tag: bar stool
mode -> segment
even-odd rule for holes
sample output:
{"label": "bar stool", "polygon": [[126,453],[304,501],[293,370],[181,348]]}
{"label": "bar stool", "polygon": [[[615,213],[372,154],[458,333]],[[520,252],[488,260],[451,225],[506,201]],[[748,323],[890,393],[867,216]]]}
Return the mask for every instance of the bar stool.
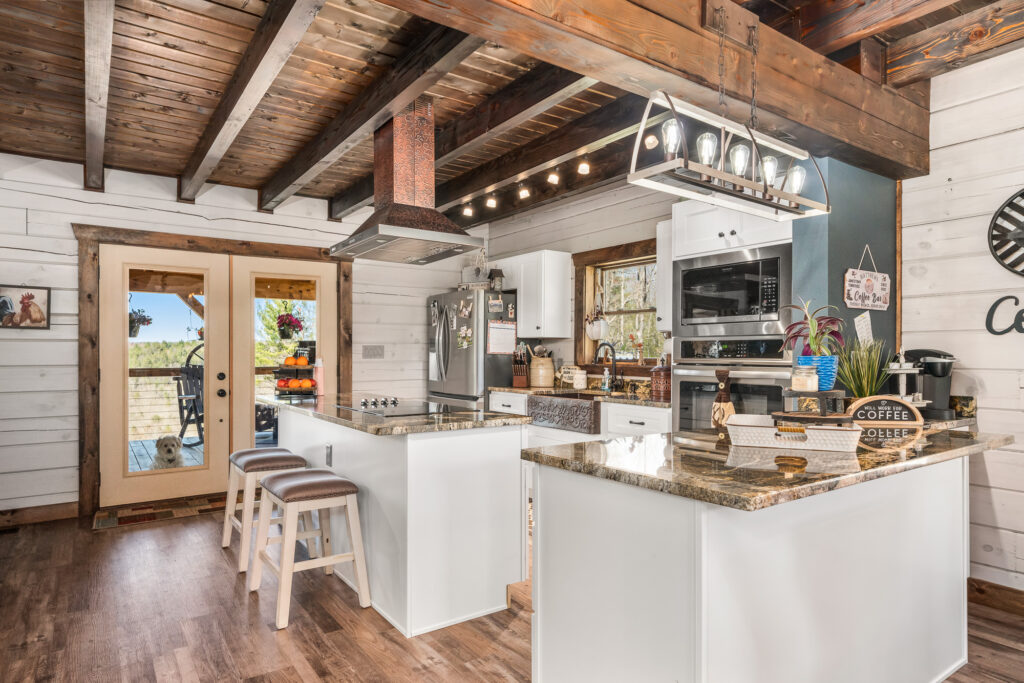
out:
{"label": "bar stool", "polygon": [[[255,509],[255,495],[257,486],[265,476],[308,466],[306,460],[286,449],[274,447],[240,449],[229,456],[229,478],[222,537],[222,547],[229,547],[233,529],[238,529],[241,537],[238,559],[238,572],[245,572],[248,567]],[[312,528],[312,516],[307,514],[304,518],[304,531],[309,532]],[[243,491],[243,502],[239,505],[236,500],[240,487]],[[235,513],[240,507],[242,511],[242,520],[238,519]],[[309,550],[314,553],[313,546]]]}
{"label": "bar stool", "polygon": [[[369,607],[371,603],[359,518],[357,498],[358,487],[352,482],[324,469],[310,469],[272,475],[262,479],[263,495],[260,502],[259,521],[253,567],[249,573],[249,591],[257,591],[261,585],[262,564],[266,564],[279,578],[276,612],[276,625],[278,629],[288,626],[292,577],[295,572],[324,567],[326,574],[331,575],[334,564],[350,561],[354,563],[355,579],[360,607]],[[300,513],[317,510],[320,525],[319,532],[323,549],[323,557],[294,562],[295,542],[302,535],[297,533],[297,524]],[[345,508],[352,551],[333,555],[330,522],[331,509],[340,507]],[[268,544],[282,543],[281,562],[277,566],[267,552]],[[282,526],[282,536],[269,537],[270,523]],[[275,506],[284,511],[281,517],[271,518]]]}

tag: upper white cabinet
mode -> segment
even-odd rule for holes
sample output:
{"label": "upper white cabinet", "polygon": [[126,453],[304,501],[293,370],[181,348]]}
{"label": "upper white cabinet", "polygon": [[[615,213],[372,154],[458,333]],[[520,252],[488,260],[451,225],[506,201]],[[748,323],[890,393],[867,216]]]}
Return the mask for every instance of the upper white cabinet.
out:
{"label": "upper white cabinet", "polygon": [[571,291],[572,262],[570,253],[547,250],[543,250],[497,260],[490,266],[504,271],[504,289],[515,289],[517,294],[517,332],[520,337],[533,338],[572,338]]}
{"label": "upper white cabinet", "polygon": [[673,268],[672,221],[666,220],[657,224],[656,231],[656,262],[657,266],[656,287],[656,329],[661,332],[672,332],[673,315],[672,311],[673,291]]}
{"label": "upper white cabinet", "polygon": [[792,240],[792,221],[778,222],[739,212],[694,201],[685,201],[673,204],[672,233],[672,252],[674,260],[738,249],[778,244]]}

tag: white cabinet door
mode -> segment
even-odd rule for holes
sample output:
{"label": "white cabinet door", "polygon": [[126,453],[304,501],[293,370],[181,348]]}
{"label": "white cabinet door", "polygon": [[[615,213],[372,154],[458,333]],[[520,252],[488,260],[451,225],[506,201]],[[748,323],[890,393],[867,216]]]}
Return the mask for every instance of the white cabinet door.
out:
{"label": "white cabinet door", "polygon": [[672,225],[671,221],[663,221],[657,224],[656,233],[656,261],[657,265],[656,284],[656,327],[658,331],[671,333],[673,326],[673,288]]}
{"label": "white cabinet door", "polygon": [[672,248],[673,258],[678,259],[711,254],[726,251],[781,243],[792,240],[792,221],[778,222],[728,209],[704,204],[694,201],[688,201],[673,205]]}
{"label": "white cabinet door", "polygon": [[517,297],[517,332],[520,337],[533,338],[567,338],[572,336],[571,303],[571,253],[544,250],[498,260],[492,263],[492,267],[501,269],[504,273],[506,289],[515,289]]}
{"label": "white cabinet door", "polygon": [[792,240],[792,221],[776,221],[752,215],[741,215],[741,222],[736,235],[732,239],[734,247],[745,248],[788,242]]}
{"label": "white cabinet door", "polygon": [[527,401],[528,395],[524,394],[509,392],[496,392],[492,391],[489,396],[489,411],[523,415],[527,415]]}

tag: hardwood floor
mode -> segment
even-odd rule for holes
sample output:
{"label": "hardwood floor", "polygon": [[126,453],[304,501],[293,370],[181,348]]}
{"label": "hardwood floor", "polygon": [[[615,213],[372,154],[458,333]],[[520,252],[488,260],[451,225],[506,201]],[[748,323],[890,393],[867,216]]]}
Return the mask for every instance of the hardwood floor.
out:
{"label": "hardwood floor", "polygon": [[[513,587],[513,609],[407,640],[372,609],[359,609],[355,593],[333,578],[312,570],[295,576],[290,628],[277,632],[273,628],[276,580],[269,573],[259,594],[249,594],[234,566],[237,543],[224,552],[219,546],[221,516],[202,516],[95,533],[74,520],[25,526],[0,537],[0,681],[52,680],[71,681],[310,681],[516,681],[530,678],[530,603],[528,582]],[[969,664],[949,680],[958,683],[1024,681],[1024,618],[975,604],[970,605]]]}

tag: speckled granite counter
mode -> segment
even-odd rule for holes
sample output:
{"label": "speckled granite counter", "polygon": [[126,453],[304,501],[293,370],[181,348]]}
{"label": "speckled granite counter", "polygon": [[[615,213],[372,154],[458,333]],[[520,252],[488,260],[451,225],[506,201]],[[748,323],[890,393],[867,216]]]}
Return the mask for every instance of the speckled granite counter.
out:
{"label": "speckled granite counter", "polygon": [[563,389],[547,388],[536,388],[488,387],[488,391],[533,395],[585,394],[595,396],[594,401],[657,408],[671,409],[671,403],[653,400],[629,395],[623,392],[615,392],[611,393],[590,389],[583,390],[568,388]]}
{"label": "speckled granite counter", "polygon": [[451,406],[451,412],[435,415],[386,417],[351,410],[344,407],[358,402],[361,396],[331,395],[312,398],[261,396],[256,397],[257,402],[321,419],[325,421],[365,432],[373,435],[390,436],[432,432],[440,432],[530,424],[530,417]]}
{"label": "speckled granite counter", "polygon": [[864,448],[851,453],[726,446],[718,444],[711,432],[679,432],[672,434],[619,438],[522,450],[522,458],[535,463],[741,510],[757,510],[952,459],[968,456],[1012,443],[1013,436],[942,430],[927,434],[913,448],[906,450],[872,451]]}

